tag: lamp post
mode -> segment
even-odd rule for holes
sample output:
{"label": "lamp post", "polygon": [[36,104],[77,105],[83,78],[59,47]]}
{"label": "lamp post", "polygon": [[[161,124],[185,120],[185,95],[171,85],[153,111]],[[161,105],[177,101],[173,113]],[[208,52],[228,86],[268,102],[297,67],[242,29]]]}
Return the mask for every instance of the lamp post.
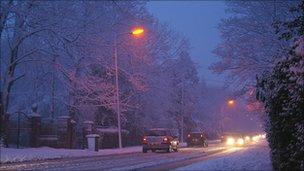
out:
{"label": "lamp post", "polygon": [[181,118],[181,143],[185,142],[184,141],[184,110],[185,112],[184,107],[185,103],[184,102],[184,83],[182,83],[182,88],[181,97],[182,103]]}
{"label": "lamp post", "polygon": [[122,144],[121,129],[121,118],[120,103],[119,90],[118,73],[118,63],[117,46],[117,37],[120,35],[126,34],[130,34],[135,36],[139,36],[139,35],[143,34],[144,30],[141,28],[136,28],[130,32],[119,34],[115,34],[114,37],[114,53],[115,71],[115,89],[116,107],[117,116],[118,134],[119,148],[122,148]]}
{"label": "lamp post", "polygon": [[[224,108],[228,109],[227,108],[227,107],[232,108],[236,105],[236,101],[232,99],[230,99],[226,101],[224,105],[221,105],[220,112],[221,117],[223,120],[224,116],[226,117],[226,115],[223,115],[224,111]],[[220,127],[222,128],[220,128],[223,133],[223,122],[221,119],[220,123]]]}

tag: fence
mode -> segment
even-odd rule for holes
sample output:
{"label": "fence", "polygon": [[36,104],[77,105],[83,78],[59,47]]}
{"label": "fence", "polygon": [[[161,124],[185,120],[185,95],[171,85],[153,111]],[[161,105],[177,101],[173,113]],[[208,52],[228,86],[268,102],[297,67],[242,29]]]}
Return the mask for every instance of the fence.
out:
{"label": "fence", "polygon": [[[23,112],[17,112],[9,115],[10,117],[6,121],[7,126],[8,124],[9,146],[18,148],[23,147],[38,147],[45,146],[57,148],[86,148],[87,141],[86,140],[86,135],[94,133],[95,134],[99,134],[101,137],[99,143],[99,148],[113,148],[117,147],[118,142],[117,135],[117,128],[113,128],[96,127],[92,121],[86,121],[83,123],[77,125],[75,121],[68,116],[62,116],[56,119],[44,118],[39,115],[28,115]],[[123,129],[123,136],[125,140],[124,145],[131,145],[127,142],[133,137],[128,137],[129,132]]]}
{"label": "fence", "polygon": [[66,116],[60,117],[56,120],[51,119],[47,118],[43,118],[39,115],[27,115],[23,112],[15,112],[17,113],[10,114],[6,121],[7,128],[8,132],[7,138],[10,146],[16,146],[17,148],[24,147],[36,147],[45,146],[63,148],[75,148],[76,144],[75,137],[76,137],[75,132],[75,122],[70,118]]}

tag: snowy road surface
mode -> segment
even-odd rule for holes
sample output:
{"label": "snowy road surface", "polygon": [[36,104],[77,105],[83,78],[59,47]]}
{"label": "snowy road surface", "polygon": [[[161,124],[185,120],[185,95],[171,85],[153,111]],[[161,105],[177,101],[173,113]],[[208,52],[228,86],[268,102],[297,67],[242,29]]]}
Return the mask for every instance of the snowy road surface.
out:
{"label": "snowy road surface", "polygon": [[233,153],[237,151],[244,150],[252,147],[236,148],[230,148],[222,146],[218,143],[207,148],[184,148],[180,149],[178,153],[169,153],[159,152],[155,153],[149,152],[145,154],[140,152],[129,153],[125,154],[114,154],[103,156],[92,156],[88,157],[68,158],[37,161],[24,162],[8,164],[2,164],[0,170],[19,170],[25,169],[30,170],[34,169],[41,170],[92,170],[96,169],[101,170],[129,170],[133,169],[148,170],[167,170],[174,169],[192,164],[198,162],[227,155]]}
{"label": "snowy road surface", "polygon": [[272,170],[271,159],[270,161],[269,152],[269,148],[266,142],[267,141],[265,141],[249,147],[247,149],[243,150],[227,155],[212,159],[203,161],[190,165],[176,169],[177,170],[182,170],[180,171],[187,170]]}

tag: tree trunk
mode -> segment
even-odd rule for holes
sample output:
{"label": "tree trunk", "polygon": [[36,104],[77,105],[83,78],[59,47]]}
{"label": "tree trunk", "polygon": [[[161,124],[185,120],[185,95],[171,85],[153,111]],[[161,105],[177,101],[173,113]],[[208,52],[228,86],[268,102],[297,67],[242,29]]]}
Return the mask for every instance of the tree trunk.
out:
{"label": "tree trunk", "polygon": [[[3,101],[4,96],[2,87],[4,83],[5,82],[1,82],[4,80],[2,76],[2,69],[1,71],[2,65],[2,42],[0,39],[0,81],[1,79],[0,84],[0,124],[1,122],[0,130],[1,134],[0,137],[3,137],[4,139],[4,143],[7,147],[8,143],[6,138],[5,140],[7,130],[5,129],[6,125],[5,120],[6,122],[5,115],[6,111],[5,106],[4,99]],[[6,3],[2,1],[0,3],[0,15],[1,13],[0,20],[0,37],[1,39],[2,35],[6,22],[10,7],[13,1],[12,0],[5,2],[8,4],[4,4]]]}
{"label": "tree trunk", "polygon": [[8,110],[10,98],[10,95],[13,84],[16,80],[16,78],[14,78],[15,74],[15,70],[17,65],[16,61],[18,56],[19,44],[17,43],[20,38],[20,31],[22,26],[23,20],[19,15],[15,19],[15,25],[14,32],[12,40],[13,40],[13,44],[11,50],[10,48],[10,53],[8,67],[6,72],[5,73],[5,77],[0,79],[3,80],[3,87],[1,101],[2,102],[1,109],[1,113],[2,125],[4,143],[7,148],[8,146],[8,132],[7,125],[9,124],[4,122],[7,120],[5,120]]}

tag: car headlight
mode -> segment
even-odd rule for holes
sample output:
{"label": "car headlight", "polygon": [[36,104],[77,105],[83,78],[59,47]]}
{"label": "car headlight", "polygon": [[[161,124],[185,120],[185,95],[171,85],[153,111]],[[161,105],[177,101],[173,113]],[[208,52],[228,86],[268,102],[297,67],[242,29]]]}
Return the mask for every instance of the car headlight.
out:
{"label": "car headlight", "polygon": [[235,143],[235,139],[231,137],[228,137],[226,141],[226,145],[234,145]]}
{"label": "car headlight", "polygon": [[259,137],[257,136],[253,136],[252,139],[253,141],[258,142],[259,141]]}
{"label": "car headlight", "polygon": [[242,138],[238,138],[237,140],[237,144],[240,145],[244,145],[244,139]]}
{"label": "car headlight", "polygon": [[250,141],[250,137],[249,136],[245,136],[245,141]]}

